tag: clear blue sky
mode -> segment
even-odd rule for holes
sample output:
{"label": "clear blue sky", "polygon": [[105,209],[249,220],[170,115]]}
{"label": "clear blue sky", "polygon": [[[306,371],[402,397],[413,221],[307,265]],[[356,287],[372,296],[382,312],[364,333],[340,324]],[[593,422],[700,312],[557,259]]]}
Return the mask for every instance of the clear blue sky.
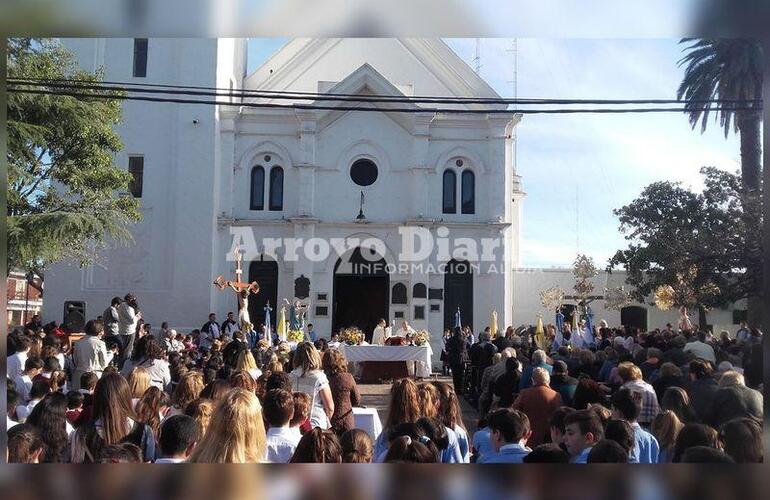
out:
{"label": "clear blue sky", "polygon": [[[527,195],[523,207],[521,264],[526,267],[569,267],[578,250],[593,257],[599,267],[603,267],[616,250],[627,246],[612,210],[632,201],[647,184],[662,180],[680,181],[696,190],[702,187],[698,171],[705,164],[737,172],[740,160],[739,145],[736,135],[725,139],[722,130],[714,126],[701,135],[700,129],[692,130],[684,114],[659,114],[591,115],[526,115],[518,128],[517,164]],[[676,64],[683,52],[677,40],[661,39],[607,40],[575,39],[518,39],[518,98],[588,98],[617,99],[674,98],[683,72]],[[481,39],[481,75],[503,97],[512,97],[514,64],[511,39]],[[248,71],[252,71],[285,43],[287,39],[250,39]],[[446,39],[447,44],[471,66],[475,53],[475,39]]]}

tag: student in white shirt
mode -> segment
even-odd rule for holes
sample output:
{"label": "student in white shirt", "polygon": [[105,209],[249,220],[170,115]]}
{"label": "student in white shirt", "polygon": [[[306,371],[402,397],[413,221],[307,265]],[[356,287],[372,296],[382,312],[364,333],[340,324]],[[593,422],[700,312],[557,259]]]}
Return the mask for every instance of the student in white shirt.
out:
{"label": "student in white shirt", "polygon": [[153,463],[180,463],[185,462],[192,452],[200,438],[200,429],[198,424],[194,418],[186,415],[174,415],[164,420],[161,426],[158,440],[159,450],[159,458]]}
{"label": "student in white shirt", "polygon": [[32,379],[42,372],[44,366],[43,361],[39,358],[33,357],[35,358],[28,358],[25,363],[24,370],[21,374],[14,379],[17,391],[23,404],[28,403],[30,398],[29,394],[33,384]]}
{"label": "student in white shirt", "polygon": [[30,338],[26,336],[21,336],[17,338],[16,345],[17,352],[7,358],[7,377],[13,380],[23,372],[28,355],[32,342]]}
{"label": "student in white shirt", "polygon": [[25,405],[19,405],[16,409],[16,413],[19,423],[24,423],[33,409],[45,395],[51,392],[49,381],[46,379],[39,379],[34,381],[29,393],[30,401]]}
{"label": "student in white shirt", "polygon": [[263,414],[269,426],[266,443],[266,460],[271,463],[289,463],[302,436],[289,425],[294,413],[294,400],[292,394],[282,389],[273,389],[268,392],[263,403]]}

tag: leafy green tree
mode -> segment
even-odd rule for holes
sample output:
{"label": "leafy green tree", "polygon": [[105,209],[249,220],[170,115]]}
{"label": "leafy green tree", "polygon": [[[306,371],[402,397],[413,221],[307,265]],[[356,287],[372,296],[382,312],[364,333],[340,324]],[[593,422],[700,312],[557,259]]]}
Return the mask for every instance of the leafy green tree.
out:
{"label": "leafy green tree", "polygon": [[628,249],[618,251],[609,263],[608,270],[622,265],[628,273],[627,282],[634,287],[633,294],[636,299],[643,302],[661,285],[670,285],[676,290],[678,304],[700,310],[699,324],[704,328],[706,309],[725,306],[732,302],[759,295],[763,276],[747,269],[761,269],[762,257],[757,240],[762,236],[752,228],[761,227],[761,211],[758,204],[746,204],[740,176],[712,167],[701,168],[705,187],[701,193],[691,191],[674,182],[656,182],[646,187],[637,199],[613,212],[620,219],[620,228],[629,242]]}
{"label": "leafy green tree", "polygon": [[[52,263],[66,259],[73,259],[84,265],[93,262],[99,250],[111,241],[127,242],[131,240],[129,225],[141,219],[138,201],[132,197],[118,194],[127,190],[132,175],[113,164],[115,156],[123,147],[113,127],[121,122],[121,105],[120,94],[108,99],[97,97],[74,98],[70,96],[17,92],[12,90],[40,89],[13,83],[8,92],[8,182],[7,186],[8,270],[18,268],[39,273]],[[7,74],[9,79],[71,79],[89,83],[102,81],[102,74],[78,70],[71,54],[55,41],[44,39],[10,39],[8,43]],[[83,89],[82,93],[91,94],[98,92]]]}
{"label": "leafy green tree", "polygon": [[[760,196],[762,171],[761,156],[761,127],[763,72],[763,51],[761,42],[755,39],[743,38],[690,39],[680,41],[690,45],[685,49],[687,53],[679,63],[685,67],[685,73],[677,93],[678,98],[686,100],[685,108],[693,129],[700,122],[702,132],[706,129],[709,116],[715,116],[727,136],[731,130],[740,134],[741,172],[742,191],[746,205],[762,203]],[[748,309],[749,321],[754,324],[762,324],[763,308],[759,294],[748,297]],[[759,245],[752,252],[761,252],[761,239],[746,235],[748,241]],[[761,232],[761,226],[753,227],[744,221],[743,227],[749,232]],[[749,267],[748,274],[761,274],[761,260],[756,268]],[[733,100],[717,104],[705,102],[714,99]],[[714,110],[717,105],[721,110]]]}

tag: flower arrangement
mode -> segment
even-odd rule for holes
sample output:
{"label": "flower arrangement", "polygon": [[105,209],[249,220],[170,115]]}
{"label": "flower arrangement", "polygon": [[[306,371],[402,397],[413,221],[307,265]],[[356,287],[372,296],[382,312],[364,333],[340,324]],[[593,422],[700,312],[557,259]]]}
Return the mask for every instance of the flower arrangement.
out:
{"label": "flower arrangement", "polygon": [[419,346],[423,346],[428,344],[430,340],[430,333],[426,330],[422,329],[417,331],[413,334],[412,339],[414,345]]}
{"label": "flower arrangement", "polygon": [[304,332],[301,330],[289,330],[289,331],[287,335],[287,340],[290,342],[294,342],[299,343],[304,341],[305,337]]}
{"label": "flower arrangement", "polygon": [[351,345],[358,345],[362,343],[364,336],[361,330],[355,327],[350,327],[344,329],[340,331],[339,337],[340,341],[346,344]]}

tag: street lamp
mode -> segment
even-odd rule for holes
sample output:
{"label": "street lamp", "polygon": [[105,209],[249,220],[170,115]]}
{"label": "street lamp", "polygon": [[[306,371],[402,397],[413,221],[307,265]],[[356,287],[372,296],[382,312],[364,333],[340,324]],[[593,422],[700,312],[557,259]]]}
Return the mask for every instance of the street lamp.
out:
{"label": "street lamp", "polygon": [[29,288],[34,281],[35,274],[31,272],[27,272],[25,276],[26,280],[25,295],[25,304],[23,325],[26,325],[28,317]]}

